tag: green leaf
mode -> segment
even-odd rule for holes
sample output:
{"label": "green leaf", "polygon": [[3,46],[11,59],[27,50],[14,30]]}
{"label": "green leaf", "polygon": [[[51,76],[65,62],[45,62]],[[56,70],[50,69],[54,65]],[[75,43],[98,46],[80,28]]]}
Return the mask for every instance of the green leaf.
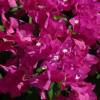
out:
{"label": "green leaf", "polygon": [[32,24],[32,17],[29,17],[29,23]]}
{"label": "green leaf", "polygon": [[54,86],[54,92],[55,90],[54,94],[55,96],[59,96],[61,92],[61,84],[59,83],[55,83]]}
{"label": "green leaf", "polygon": [[53,16],[54,20],[58,20],[62,18],[61,16],[54,16],[54,18]]}
{"label": "green leaf", "polygon": [[1,73],[0,74],[0,79],[4,78],[3,77]]}
{"label": "green leaf", "polygon": [[40,67],[36,69],[36,71],[35,75],[38,75],[42,73],[46,70],[46,68]]}
{"label": "green leaf", "polygon": [[100,74],[97,74],[96,79],[100,79]]}
{"label": "green leaf", "polygon": [[0,25],[0,31],[4,32],[3,31],[5,30],[3,25]]}
{"label": "green leaf", "polygon": [[69,30],[72,30],[72,25],[70,25],[68,26]]}
{"label": "green leaf", "polygon": [[31,95],[33,93],[32,90],[28,90],[27,93]]}
{"label": "green leaf", "polygon": [[19,9],[16,7],[14,8],[12,8],[11,11],[13,13],[17,11]]}
{"label": "green leaf", "polygon": [[48,93],[49,100],[55,100],[53,99],[61,94],[61,84],[59,83],[52,83],[50,89]]}
{"label": "green leaf", "polygon": [[53,100],[54,93],[53,89],[50,89],[49,93],[48,91],[49,100]]}
{"label": "green leaf", "polygon": [[16,13],[15,12],[22,8],[22,6],[18,6],[13,8],[9,11],[12,13]]}
{"label": "green leaf", "polygon": [[44,71],[42,68],[38,68],[36,71],[36,73],[40,74],[41,73]]}

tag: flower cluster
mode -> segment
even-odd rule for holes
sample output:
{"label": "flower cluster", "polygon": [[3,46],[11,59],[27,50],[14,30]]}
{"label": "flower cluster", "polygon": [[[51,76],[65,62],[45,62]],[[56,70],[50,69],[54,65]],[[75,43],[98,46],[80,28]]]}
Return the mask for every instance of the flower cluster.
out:
{"label": "flower cluster", "polygon": [[[0,0],[0,93],[9,93],[13,97],[19,96],[26,91],[29,87],[33,87],[37,88],[40,95],[40,100],[48,100],[46,99],[55,100],[98,100],[94,92],[95,85],[91,83],[85,81],[89,74],[93,74],[99,70],[100,72],[100,49],[99,45],[100,37],[100,4],[99,0]],[[95,55],[91,50],[93,46],[97,49]]]}

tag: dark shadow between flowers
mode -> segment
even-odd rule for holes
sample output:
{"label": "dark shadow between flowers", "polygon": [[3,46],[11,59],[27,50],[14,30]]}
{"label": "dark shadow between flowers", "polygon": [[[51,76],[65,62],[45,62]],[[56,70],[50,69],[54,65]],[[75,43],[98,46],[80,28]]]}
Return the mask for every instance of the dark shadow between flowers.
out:
{"label": "dark shadow between flowers", "polygon": [[97,75],[96,74],[94,75],[89,76],[91,75],[89,75],[85,81],[88,82],[90,82],[95,85],[94,93],[95,92],[96,93],[98,100],[100,100],[100,78],[98,79],[97,80]]}
{"label": "dark shadow between flowers", "polygon": [[32,99],[37,100],[41,100],[38,92],[38,89],[37,89],[33,87],[30,88],[24,93],[20,96],[15,98],[11,98],[9,94],[0,94],[0,100],[34,100]]}
{"label": "dark shadow between flowers", "polygon": [[12,57],[12,53],[9,51],[1,51],[0,54],[0,64],[5,64],[7,60],[11,58]]}

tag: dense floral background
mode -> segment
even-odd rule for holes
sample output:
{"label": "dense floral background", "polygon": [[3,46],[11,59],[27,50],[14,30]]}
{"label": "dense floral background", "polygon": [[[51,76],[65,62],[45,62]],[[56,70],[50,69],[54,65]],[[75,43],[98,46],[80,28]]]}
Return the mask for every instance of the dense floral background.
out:
{"label": "dense floral background", "polygon": [[100,0],[0,0],[0,100],[100,100],[100,58]]}

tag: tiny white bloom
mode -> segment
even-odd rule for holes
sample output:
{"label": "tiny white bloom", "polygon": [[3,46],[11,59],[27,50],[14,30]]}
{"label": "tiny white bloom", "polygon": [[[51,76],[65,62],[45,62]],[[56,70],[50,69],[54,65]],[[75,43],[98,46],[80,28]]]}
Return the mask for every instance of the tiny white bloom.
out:
{"label": "tiny white bloom", "polygon": [[20,90],[24,84],[23,82],[20,82],[17,86],[18,89]]}
{"label": "tiny white bloom", "polygon": [[40,47],[38,46],[41,46],[41,42],[37,42],[36,45],[36,46]]}
{"label": "tiny white bloom", "polygon": [[69,0],[64,0],[62,1],[67,2]]}
{"label": "tiny white bloom", "polygon": [[78,24],[79,22],[79,20],[75,20],[75,24]]}
{"label": "tiny white bloom", "polygon": [[30,55],[35,53],[35,51],[31,51],[27,53],[30,54]]}
{"label": "tiny white bloom", "polygon": [[55,55],[53,58],[54,62],[55,61],[59,60],[59,55]]}
{"label": "tiny white bloom", "polygon": [[47,69],[47,66],[43,66],[42,69],[45,70]]}
{"label": "tiny white bloom", "polygon": [[80,78],[79,74],[78,76],[77,74],[75,77],[76,80],[79,80]]}
{"label": "tiny white bloom", "polygon": [[67,53],[69,51],[66,49],[61,50],[64,52],[62,53]]}

